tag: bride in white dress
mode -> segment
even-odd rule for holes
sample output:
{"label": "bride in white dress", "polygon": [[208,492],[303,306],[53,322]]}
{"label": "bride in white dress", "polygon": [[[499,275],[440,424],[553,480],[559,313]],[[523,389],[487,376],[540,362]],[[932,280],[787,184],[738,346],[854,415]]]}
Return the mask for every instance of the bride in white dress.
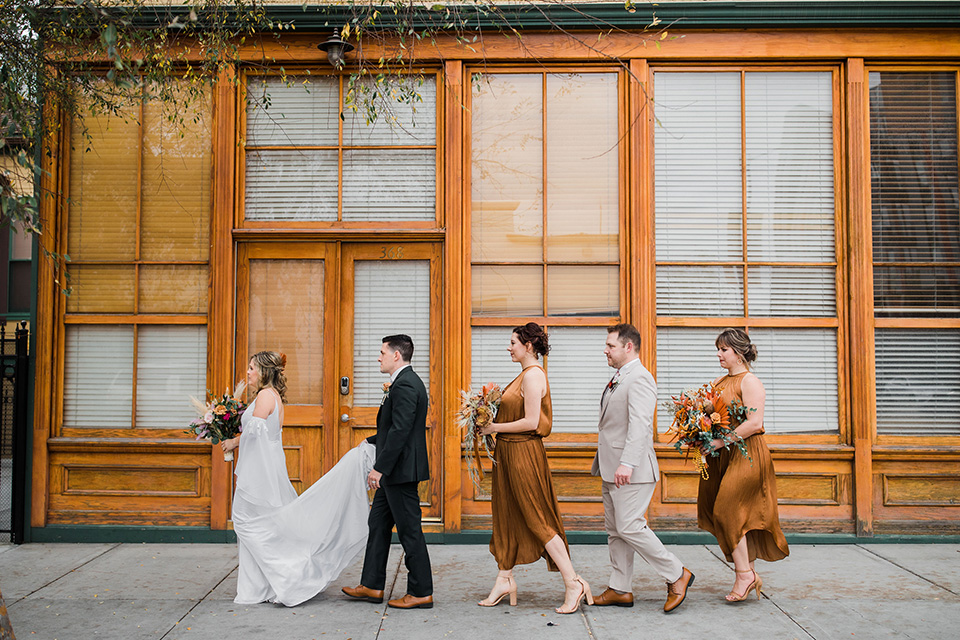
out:
{"label": "bride in white dress", "polygon": [[365,478],[374,464],[375,446],[364,442],[350,451],[329,471],[299,497],[288,479],[282,442],[283,406],[286,384],[283,370],[286,360],[284,354],[265,350],[252,356],[247,371],[247,382],[258,394],[242,415],[242,435],[220,443],[225,452],[239,447],[232,517],[239,548],[239,565],[236,604],[272,602],[294,607],[323,591],[364,549],[367,537],[368,498]]}

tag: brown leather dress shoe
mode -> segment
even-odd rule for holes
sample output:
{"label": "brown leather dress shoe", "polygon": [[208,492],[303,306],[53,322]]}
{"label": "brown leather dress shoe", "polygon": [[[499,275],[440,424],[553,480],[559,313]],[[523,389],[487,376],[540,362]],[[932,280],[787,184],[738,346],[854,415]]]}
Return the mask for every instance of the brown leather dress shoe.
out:
{"label": "brown leather dress shoe", "polygon": [[342,592],[351,598],[376,603],[382,603],[383,601],[384,594],[383,590],[376,590],[370,589],[362,585],[360,585],[354,588],[346,587],[342,588]]}
{"label": "brown leather dress shoe", "polygon": [[406,594],[401,598],[388,601],[388,606],[393,608],[408,609],[419,608],[428,609],[433,607],[433,601],[432,594],[424,597],[418,597]]}
{"label": "brown leather dress shoe", "polygon": [[667,585],[667,598],[663,609],[666,614],[680,606],[685,599],[688,587],[694,583],[694,574],[684,567],[680,578],[676,581]]}
{"label": "brown leather dress shoe", "polygon": [[613,589],[608,587],[604,592],[594,598],[594,606],[609,606],[630,607],[634,607],[634,600],[632,592],[620,593]]}

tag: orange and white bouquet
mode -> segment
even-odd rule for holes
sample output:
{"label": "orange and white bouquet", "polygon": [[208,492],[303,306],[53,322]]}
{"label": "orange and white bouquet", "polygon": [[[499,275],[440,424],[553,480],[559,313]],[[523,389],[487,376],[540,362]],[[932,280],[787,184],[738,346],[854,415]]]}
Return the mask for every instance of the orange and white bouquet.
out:
{"label": "orange and white bouquet", "polygon": [[468,450],[467,459],[467,468],[475,487],[479,491],[479,483],[483,476],[483,471],[481,466],[480,449],[482,445],[488,459],[493,461],[492,449],[496,446],[492,435],[482,435],[480,430],[492,423],[498,411],[502,397],[502,391],[498,384],[492,383],[483,385],[480,392],[473,394],[461,390],[461,406],[456,415],[456,421],[463,431],[463,441]]}
{"label": "orange and white bouquet", "polygon": [[[664,405],[674,411],[674,420],[667,432],[672,434],[675,448],[680,452],[684,446],[688,448],[688,454],[695,448],[694,461],[697,469],[703,479],[709,479],[706,460],[702,452],[715,438],[723,441],[725,446],[735,444],[742,455],[750,459],[742,439],[735,432],[731,424],[744,422],[749,412],[747,408],[735,401],[728,403],[722,398],[720,391],[711,384],[706,384],[695,390],[685,390]],[[714,457],[719,455],[719,451],[711,451],[710,455]]]}
{"label": "orange and white bouquet", "polygon": [[[199,417],[191,423],[186,432],[197,436],[197,440],[206,439],[215,444],[234,437],[241,433],[242,427],[241,418],[247,406],[242,397],[246,386],[244,382],[239,382],[232,395],[228,389],[223,395],[218,397],[208,392],[212,399],[205,404],[191,395],[191,402]],[[234,451],[224,452],[224,459],[231,462],[234,458]]]}

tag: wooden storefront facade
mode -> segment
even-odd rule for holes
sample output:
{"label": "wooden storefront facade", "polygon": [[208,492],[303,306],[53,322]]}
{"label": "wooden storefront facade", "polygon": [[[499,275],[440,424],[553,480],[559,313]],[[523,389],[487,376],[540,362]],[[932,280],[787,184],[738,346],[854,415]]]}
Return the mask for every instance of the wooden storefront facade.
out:
{"label": "wooden storefront facade", "polygon": [[[569,529],[602,531],[600,483],[588,474],[596,443],[596,404],[609,373],[602,355],[605,326],[624,320],[638,325],[643,336],[642,359],[658,378],[661,399],[718,376],[712,338],[724,326],[747,327],[759,347],[758,373],[768,387],[768,437],[776,465],[782,522],[788,534],[960,534],[960,368],[960,221],[957,150],[960,32],[957,24],[848,26],[791,3],[805,25],[717,27],[695,12],[656,43],[638,32],[528,32],[520,40],[490,32],[473,48],[442,38],[414,50],[424,81],[414,101],[370,127],[342,104],[352,66],[335,72],[316,46],[328,31],[298,29],[248,51],[251,66],[216,80],[185,142],[170,134],[149,98],[134,106],[135,120],[91,120],[92,151],[84,151],[77,124],[65,121],[43,177],[63,198],[44,201],[45,230],[71,259],[74,294],[64,297],[49,264],[41,261],[37,295],[31,521],[33,539],[66,539],[88,527],[228,531],[233,469],[214,448],[185,434],[189,395],[232,388],[254,350],[277,347],[288,354],[291,396],[283,438],[292,482],[302,491],[372,430],[383,379],[375,369],[380,337],[395,330],[415,336],[414,366],[429,380],[431,480],[421,488],[426,529],[439,535],[490,529],[488,496],[469,482],[455,418],[461,390],[515,375],[505,351],[511,327],[533,319],[547,326],[555,349],[547,361],[558,424],[546,445]],[[657,530],[695,531],[697,472],[669,442],[664,410],[657,424],[661,480],[648,516]],[[269,110],[250,96],[270,94]]]}

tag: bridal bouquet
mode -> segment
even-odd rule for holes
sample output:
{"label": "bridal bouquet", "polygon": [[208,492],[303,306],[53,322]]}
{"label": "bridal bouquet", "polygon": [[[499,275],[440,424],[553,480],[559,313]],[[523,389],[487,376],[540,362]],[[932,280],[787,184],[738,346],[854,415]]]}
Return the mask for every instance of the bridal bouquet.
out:
{"label": "bridal bouquet", "polygon": [[474,485],[475,489],[479,490],[479,483],[483,476],[483,471],[481,466],[480,449],[482,444],[488,459],[493,460],[492,449],[494,445],[493,435],[482,436],[480,430],[492,423],[498,411],[502,397],[502,390],[497,384],[489,383],[483,385],[480,392],[472,395],[465,391],[461,391],[461,406],[456,416],[457,422],[464,432],[463,440],[468,450],[472,450],[473,455],[467,454],[467,468]]}
{"label": "bridal bouquet", "polygon": [[[696,449],[694,461],[697,469],[703,479],[709,479],[706,460],[700,448],[719,438],[726,445],[735,444],[742,455],[749,459],[749,455],[743,442],[730,426],[734,420],[738,425],[747,418],[749,412],[747,408],[735,401],[728,403],[722,399],[720,391],[711,384],[705,385],[696,390],[687,390],[663,404],[674,412],[674,420],[667,432],[673,434],[674,446],[679,451],[688,446],[688,456],[692,449]],[[713,451],[709,454],[713,457],[719,456],[719,451]]]}
{"label": "bridal bouquet", "polygon": [[[191,402],[199,417],[191,423],[186,432],[197,436],[197,440],[204,439],[210,440],[212,444],[235,437],[242,431],[241,417],[247,405],[241,399],[246,386],[244,382],[239,382],[232,395],[228,389],[222,396],[218,397],[211,395],[211,400],[205,404],[194,397],[190,397]],[[225,461],[231,461],[235,458],[233,451],[223,453]]]}

